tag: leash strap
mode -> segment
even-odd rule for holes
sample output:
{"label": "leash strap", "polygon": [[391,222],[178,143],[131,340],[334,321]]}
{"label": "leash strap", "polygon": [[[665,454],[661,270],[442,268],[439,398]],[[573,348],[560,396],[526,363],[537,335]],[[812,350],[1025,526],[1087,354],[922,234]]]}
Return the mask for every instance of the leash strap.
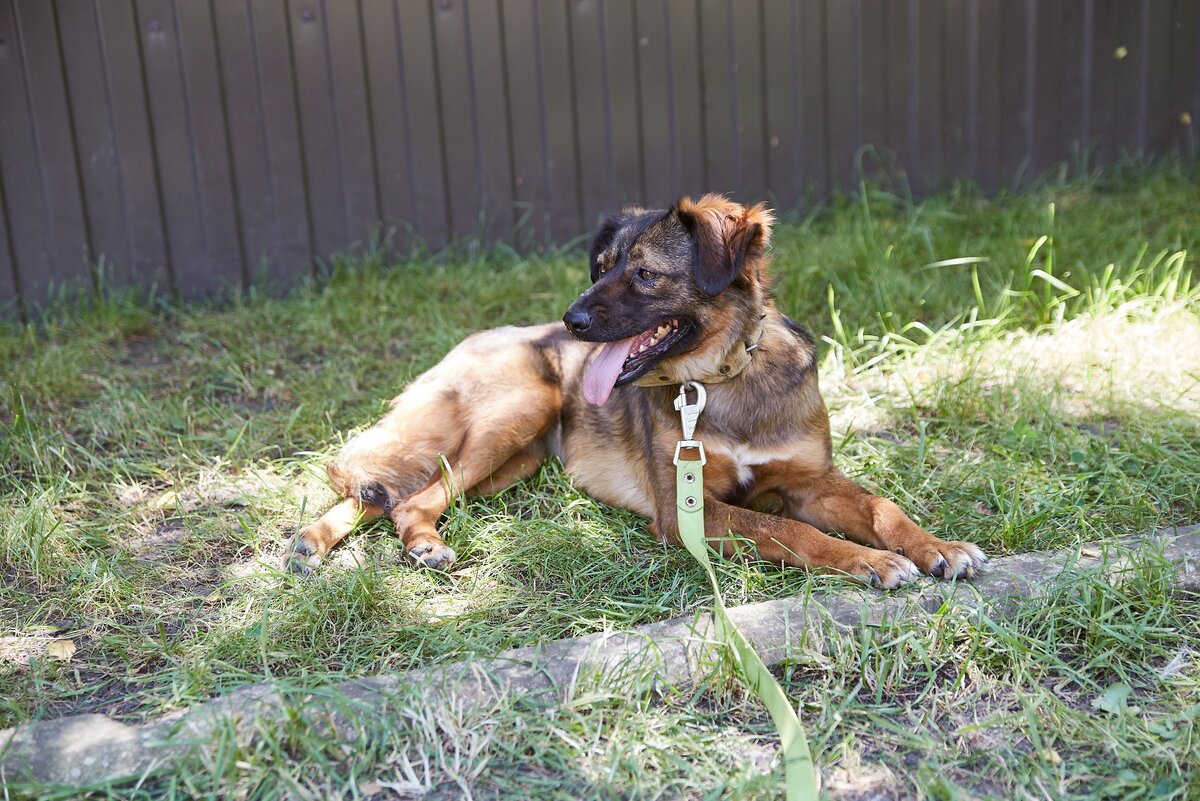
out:
{"label": "leash strap", "polygon": [[688,384],[683,385],[675,405],[683,419],[684,437],[676,446],[677,500],[677,517],[679,534],[686,548],[707,572],[713,591],[715,632],[731,655],[744,683],[762,702],[771,716],[779,734],[784,765],[787,801],[817,801],[818,793],[813,762],[802,726],[790,701],[762,660],[728,615],[713,568],[705,535],[703,497],[703,469],[706,459],[701,443],[693,439],[695,423],[706,400],[703,386],[695,382],[690,383],[697,391],[697,403],[688,405],[686,397]]}

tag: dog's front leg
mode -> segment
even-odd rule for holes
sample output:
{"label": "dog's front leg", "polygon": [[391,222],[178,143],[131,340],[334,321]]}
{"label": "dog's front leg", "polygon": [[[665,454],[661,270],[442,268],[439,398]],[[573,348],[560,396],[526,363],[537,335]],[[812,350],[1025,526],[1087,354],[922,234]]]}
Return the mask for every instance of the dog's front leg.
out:
{"label": "dog's front leg", "polygon": [[[705,535],[710,545],[726,558],[753,556],[777,564],[836,571],[848,574],[865,584],[888,589],[899,586],[919,576],[917,568],[908,558],[890,551],[877,550],[826,535],[811,525],[798,521],[753,511],[705,497]],[[652,530],[659,538],[679,544],[676,510],[673,502],[660,504]],[[755,554],[749,554],[741,541],[730,535],[731,531],[753,544]]]}
{"label": "dog's front leg", "polygon": [[926,573],[939,578],[971,577],[988,558],[974,543],[938,539],[913,522],[894,502],[871,494],[833,468],[820,477],[784,491],[787,514],[824,531],[838,531],[859,542],[904,555]]}

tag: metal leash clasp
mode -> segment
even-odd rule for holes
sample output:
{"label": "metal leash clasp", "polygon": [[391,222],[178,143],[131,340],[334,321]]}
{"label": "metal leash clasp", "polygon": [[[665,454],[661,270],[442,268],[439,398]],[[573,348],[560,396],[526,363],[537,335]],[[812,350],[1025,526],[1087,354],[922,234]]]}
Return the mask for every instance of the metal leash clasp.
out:
{"label": "metal leash clasp", "polygon": [[[693,439],[695,429],[699,416],[706,404],[706,392],[703,385],[694,381],[681,384],[679,394],[674,403],[675,409],[680,412],[683,439],[677,442],[673,463],[678,466],[680,449],[686,447],[699,449],[701,465],[706,464],[706,456],[702,442]],[[688,404],[687,395],[689,384],[696,392],[696,403]]]}

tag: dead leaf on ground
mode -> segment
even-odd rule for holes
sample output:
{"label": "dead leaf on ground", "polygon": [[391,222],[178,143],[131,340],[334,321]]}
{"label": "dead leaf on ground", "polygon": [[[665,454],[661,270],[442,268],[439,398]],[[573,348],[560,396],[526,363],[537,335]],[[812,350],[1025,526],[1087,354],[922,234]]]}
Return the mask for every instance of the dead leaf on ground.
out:
{"label": "dead leaf on ground", "polygon": [[46,652],[48,656],[59,661],[67,662],[71,661],[77,649],[73,640],[65,638],[61,638],[50,641],[47,645]]}

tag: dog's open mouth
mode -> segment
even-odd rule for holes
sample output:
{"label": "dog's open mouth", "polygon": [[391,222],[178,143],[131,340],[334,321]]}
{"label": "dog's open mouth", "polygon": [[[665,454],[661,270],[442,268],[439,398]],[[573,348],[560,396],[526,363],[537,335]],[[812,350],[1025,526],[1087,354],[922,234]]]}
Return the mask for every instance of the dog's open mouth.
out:
{"label": "dog's open mouth", "polygon": [[605,403],[615,386],[634,380],[644,373],[683,339],[689,328],[685,321],[671,319],[660,323],[653,328],[627,339],[606,343],[594,357],[585,371],[583,385],[585,399],[589,402],[598,405]]}

